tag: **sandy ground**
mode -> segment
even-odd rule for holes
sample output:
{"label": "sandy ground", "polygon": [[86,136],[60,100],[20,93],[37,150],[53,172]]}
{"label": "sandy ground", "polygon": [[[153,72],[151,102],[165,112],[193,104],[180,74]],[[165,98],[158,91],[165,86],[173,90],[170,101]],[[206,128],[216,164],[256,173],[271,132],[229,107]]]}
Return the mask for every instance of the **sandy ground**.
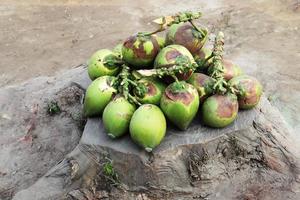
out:
{"label": "sandy ground", "polygon": [[18,83],[31,78],[43,75],[52,75],[85,62],[92,53],[98,49],[105,48],[111,48],[132,33],[142,30],[153,30],[154,26],[149,22],[159,16],[185,10],[201,10],[204,14],[204,19],[197,22],[209,27],[212,32],[223,30],[226,35],[227,55],[242,67],[244,71],[258,77],[264,85],[266,94],[275,105],[280,109],[291,126],[300,131],[300,120],[297,113],[300,113],[300,33],[300,2],[296,0],[259,0],[247,1],[239,0],[207,1],[183,0],[179,1],[161,0],[142,1],[134,0],[43,0],[29,0],[25,1],[11,0],[1,0],[0,5],[0,87]]}

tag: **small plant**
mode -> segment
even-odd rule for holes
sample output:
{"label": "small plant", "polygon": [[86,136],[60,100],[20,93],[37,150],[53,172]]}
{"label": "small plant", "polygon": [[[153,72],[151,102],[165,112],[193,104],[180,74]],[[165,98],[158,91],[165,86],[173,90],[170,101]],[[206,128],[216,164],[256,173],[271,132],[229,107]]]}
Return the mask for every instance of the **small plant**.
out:
{"label": "small plant", "polygon": [[87,119],[84,117],[82,112],[73,112],[72,114],[71,112],[71,117],[76,123],[79,129],[83,131],[84,129],[84,125],[85,127],[86,121]]}
{"label": "small plant", "polygon": [[47,113],[52,116],[61,112],[61,110],[57,102],[55,101],[51,101],[51,102],[47,104]]}
{"label": "small plant", "polygon": [[103,165],[103,174],[105,178],[109,181],[112,186],[116,186],[120,185],[120,181],[118,175],[113,166],[113,161],[110,159],[106,157],[105,160],[106,160],[104,164]]}

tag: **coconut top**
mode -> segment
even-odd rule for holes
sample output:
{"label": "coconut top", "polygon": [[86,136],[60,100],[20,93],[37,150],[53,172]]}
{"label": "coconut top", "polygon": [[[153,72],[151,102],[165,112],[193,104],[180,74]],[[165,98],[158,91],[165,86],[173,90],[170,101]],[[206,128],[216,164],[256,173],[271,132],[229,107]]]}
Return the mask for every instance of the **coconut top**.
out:
{"label": "coconut top", "polygon": [[176,59],[179,57],[185,57],[192,63],[194,63],[195,62],[193,57],[191,53],[183,46],[179,45],[169,45],[161,50],[157,56],[154,63],[154,68],[170,67],[171,66],[175,64],[176,64]]}

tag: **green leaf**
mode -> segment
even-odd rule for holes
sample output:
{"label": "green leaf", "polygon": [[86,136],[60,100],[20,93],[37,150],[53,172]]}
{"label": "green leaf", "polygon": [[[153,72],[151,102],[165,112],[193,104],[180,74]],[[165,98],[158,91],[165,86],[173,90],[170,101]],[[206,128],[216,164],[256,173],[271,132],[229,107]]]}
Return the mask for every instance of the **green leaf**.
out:
{"label": "green leaf", "polygon": [[188,56],[182,55],[178,56],[177,56],[175,60],[175,64],[178,65],[182,66],[183,65],[189,65],[190,64],[190,60]]}
{"label": "green leaf", "polygon": [[122,63],[123,65],[123,61],[120,58],[113,54],[109,54],[111,55],[108,55],[104,58],[103,63],[107,68],[113,69],[121,65]]}
{"label": "green leaf", "polygon": [[192,29],[192,33],[194,37],[201,40],[203,38],[202,33],[195,29]]}
{"label": "green leaf", "polygon": [[184,92],[186,91],[185,82],[183,81],[177,81],[179,82],[174,82],[171,86],[171,91],[175,93],[179,93]]}

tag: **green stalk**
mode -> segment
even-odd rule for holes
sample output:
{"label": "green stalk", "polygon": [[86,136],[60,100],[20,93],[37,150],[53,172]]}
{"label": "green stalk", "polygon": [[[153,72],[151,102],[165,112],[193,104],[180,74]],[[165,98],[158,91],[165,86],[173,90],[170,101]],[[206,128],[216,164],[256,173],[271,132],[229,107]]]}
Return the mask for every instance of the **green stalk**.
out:
{"label": "green stalk", "polygon": [[103,64],[109,67],[111,67],[120,66],[124,64],[124,61],[118,57],[116,56],[106,56],[103,61]]}
{"label": "green stalk", "polygon": [[176,74],[181,73],[187,73],[190,71],[194,71],[197,69],[198,65],[195,63],[191,63],[190,61],[186,60],[185,61],[183,57],[180,61],[174,64],[169,65],[165,65],[165,67],[156,69],[144,70],[138,70],[133,73],[138,73],[138,76],[157,77],[161,78],[164,76],[170,76],[174,77]]}
{"label": "green stalk", "polygon": [[167,25],[169,26],[173,24],[177,24],[182,22],[186,22],[196,19],[200,18],[202,15],[202,13],[200,12],[192,12],[186,11],[188,12],[179,13],[173,16],[172,15],[173,21],[172,21]]}
{"label": "green stalk", "polygon": [[213,52],[213,72],[211,75],[211,76],[215,81],[215,83],[213,87],[214,93],[224,94],[228,92],[230,92],[234,94],[236,94],[237,90],[229,86],[224,78],[224,69],[223,62],[224,42],[224,34],[223,32],[219,32],[215,39],[214,47]]}
{"label": "green stalk", "polygon": [[163,31],[166,30],[166,26],[170,26],[174,24],[178,24],[183,22],[187,22],[189,21],[196,30],[200,32],[203,37],[205,37],[205,33],[203,31],[193,24],[192,20],[200,18],[202,15],[202,13],[200,12],[191,12],[187,11],[189,12],[184,12],[176,14],[172,16],[171,15],[172,20],[168,22],[166,21],[166,17],[162,17],[162,23],[158,29],[152,32],[140,32],[139,31],[138,36],[149,36]]}
{"label": "green stalk", "polygon": [[224,72],[224,68],[222,60],[223,60],[224,44],[224,36],[223,32],[219,32],[215,39],[214,47],[213,52],[213,72],[211,75],[212,78],[216,81],[213,87],[213,89],[215,92],[216,93],[225,94],[227,91],[227,86],[226,82],[223,77]]}
{"label": "green stalk", "polygon": [[138,84],[132,80],[130,78],[131,75],[129,71],[129,67],[124,64],[122,70],[118,76],[118,80],[119,79],[116,86],[118,90],[119,93],[123,95],[125,99],[126,99],[131,103],[138,105],[142,105],[141,104],[135,97],[130,94],[130,87],[134,88],[138,87]]}
{"label": "green stalk", "polygon": [[202,29],[198,28],[193,22],[192,20],[189,20],[189,22],[193,27],[193,28],[199,32],[200,32],[200,33],[203,39],[204,37],[205,39],[206,34],[204,33]]}

